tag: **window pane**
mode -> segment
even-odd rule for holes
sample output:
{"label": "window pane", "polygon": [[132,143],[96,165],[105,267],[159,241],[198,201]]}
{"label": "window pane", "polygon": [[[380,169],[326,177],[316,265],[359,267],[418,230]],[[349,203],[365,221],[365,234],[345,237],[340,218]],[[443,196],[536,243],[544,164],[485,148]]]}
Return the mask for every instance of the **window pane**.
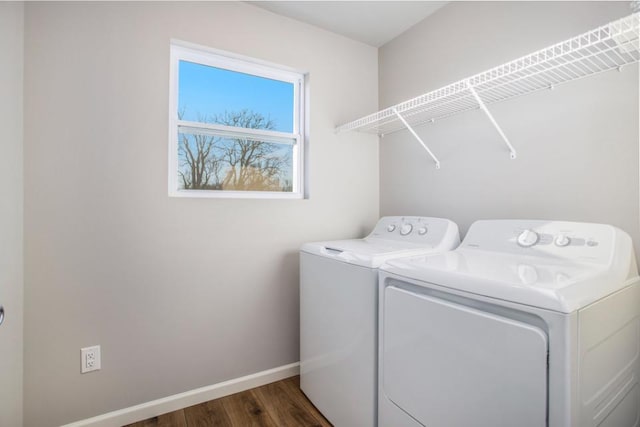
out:
{"label": "window pane", "polygon": [[224,137],[193,133],[180,132],[178,136],[178,182],[180,190],[260,191],[281,192],[293,192],[293,173],[292,164],[294,145],[267,142],[257,139]]}
{"label": "window pane", "polygon": [[[255,76],[181,60],[179,64],[178,114],[182,120],[222,124],[230,126],[268,129],[285,132],[293,133],[294,105],[294,88],[292,83]],[[244,120],[238,120],[238,116],[243,116]]]}

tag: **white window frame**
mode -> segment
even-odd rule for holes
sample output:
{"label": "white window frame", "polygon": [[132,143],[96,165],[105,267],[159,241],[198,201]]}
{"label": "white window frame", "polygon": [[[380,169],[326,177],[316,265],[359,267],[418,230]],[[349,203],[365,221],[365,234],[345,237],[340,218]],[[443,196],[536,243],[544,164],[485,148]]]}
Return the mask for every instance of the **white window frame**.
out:
{"label": "white window frame", "polygon": [[[232,53],[171,39],[170,48],[169,135],[169,189],[169,197],[222,198],[300,199],[305,198],[305,153],[307,120],[307,109],[305,101],[306,89],[306,74],[296,70]],[[252,129],[180,120],[178,115],[179,64],[181,60],[261,77],[292,83],[294,90],[294,108],[293,129],[292,133],[261,129]],[[272,143],[291,144],[293,148],[292,153],[292,182],[293,190],[289,192],[261,191],[193,190],[179,189],[178,171],[179,165],[178,144],[178,134],[181,129],[223,137],[252,137]]]}

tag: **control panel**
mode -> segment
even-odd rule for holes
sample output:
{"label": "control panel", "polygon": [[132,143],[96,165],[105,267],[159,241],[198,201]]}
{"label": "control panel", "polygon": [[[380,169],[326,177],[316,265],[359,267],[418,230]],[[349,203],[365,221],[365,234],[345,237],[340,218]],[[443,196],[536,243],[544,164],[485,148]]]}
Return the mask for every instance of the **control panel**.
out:
{"label": "control panel", "polygon": [[561,231],[557,234],[545,233],[539,230],[531,229],[529,228],[522,231],[518,231],[515,240],[518,245],[525,248],[532,247],[536,245],[548,245],[552,244],[558,247],[566,247],[570,245],[577,246],[587,245],[591,247],[599,245],[599,243],[595,238],[591,237],[587,239],[583,237],[579,237],[579,232]]}
{"label": "control panel", "polygon": [[492,220],[488,221],[478,221],[472,225],[460,248],[473,248],[519,254],[527,254],[536,256],[557,257],[568,259],[608,262],[614,247],[616,235],[616,229],[610,225],[585,223],[548,221],[510,220]]}
{"label": "control panel", "polygon": [[395,240],[420,244],[439,243],[448,234],[455,232],[456,237],[458,234],[457,226],[452,222],[448,220],[439,218],[408,216],[392,216],[381,218],[368,238],[377,238],[389,240]]}

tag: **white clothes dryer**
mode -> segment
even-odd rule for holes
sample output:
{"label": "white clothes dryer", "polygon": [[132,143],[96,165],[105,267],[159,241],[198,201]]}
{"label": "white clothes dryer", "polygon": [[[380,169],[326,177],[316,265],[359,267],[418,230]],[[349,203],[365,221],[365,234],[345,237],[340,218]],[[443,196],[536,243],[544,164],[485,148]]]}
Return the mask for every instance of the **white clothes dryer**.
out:
{"label": "white clothes dryer", "polygon": [[300,254],[300,333],[301,389],[326,418],[336,427],[374,427],[377,422],[377,359],[378,267],[389,259],[451,250],[459,244],[458,225],[446,219],[419,217],[385,217],[380,219],[372,232],[364,239],[309,243],[302,246]]}
{"label": "white clothes dryer", "polygon": [[447,253],[391,261],[380,269],[380,338],[379,425],[393,427],[543,427],[638,427],[640,423],[640,286],[632,241],[626,233],[609,225],[561,222],[512,220],[474,222],[458,249]]}

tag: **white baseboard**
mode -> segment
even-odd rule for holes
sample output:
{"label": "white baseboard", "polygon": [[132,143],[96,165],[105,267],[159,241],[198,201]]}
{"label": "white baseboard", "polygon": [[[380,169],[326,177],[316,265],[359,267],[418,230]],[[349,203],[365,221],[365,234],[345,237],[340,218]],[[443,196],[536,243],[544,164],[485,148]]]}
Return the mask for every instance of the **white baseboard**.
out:
{"label": "white baseboard", "polygon": [[238,378],[181,393],[108,413],[91,418],[67,424],[61,427],[119,427],[163,414],[236,393],[284,379],[299,374],[299,362],[290,364]]}

